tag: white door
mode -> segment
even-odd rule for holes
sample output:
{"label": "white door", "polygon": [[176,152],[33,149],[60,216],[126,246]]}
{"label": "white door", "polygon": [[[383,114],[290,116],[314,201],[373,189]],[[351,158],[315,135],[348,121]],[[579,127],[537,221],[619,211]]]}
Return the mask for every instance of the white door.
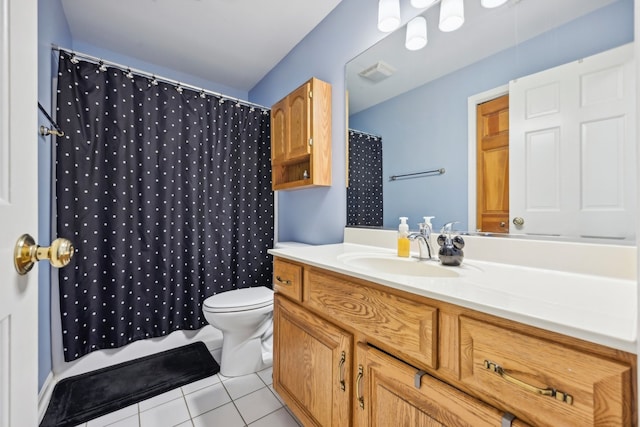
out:
{"label": "white door", "polygon": [[[510,203],[510,232],[518,234],[563,235],[603,238],[633,238],[635,234],[636,181],[635,152],[635,71],[632,45],[626,45],[581,60],[519,79],[510,83]],[[522,218],[523,224],[514,225],[514,218]]]}
{"label": "white door", "polygon": [[37,356],[37,267],[29,274],[20,276],[14,267],[13,254],[17,239],[25,232],[37,238],[37,143],[38,137],[37,104],[37,0],[0,0],[0,221],[0,290],[0,427],[36,426],[38,422],[37,399],[38,395]]}

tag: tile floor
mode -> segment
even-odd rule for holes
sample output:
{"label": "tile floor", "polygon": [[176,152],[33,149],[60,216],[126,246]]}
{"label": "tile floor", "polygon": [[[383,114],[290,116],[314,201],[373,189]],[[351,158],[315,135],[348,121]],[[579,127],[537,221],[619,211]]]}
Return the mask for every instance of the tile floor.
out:
{"label": "tile floor", "polygon": [[300,425],[280,400],[272,387],[272,368],[242,377],[227,378],[218,374],[173,390],[90,421],[79,427],[100,427],[104,426],[117,427],[239,427],[299,427]]}

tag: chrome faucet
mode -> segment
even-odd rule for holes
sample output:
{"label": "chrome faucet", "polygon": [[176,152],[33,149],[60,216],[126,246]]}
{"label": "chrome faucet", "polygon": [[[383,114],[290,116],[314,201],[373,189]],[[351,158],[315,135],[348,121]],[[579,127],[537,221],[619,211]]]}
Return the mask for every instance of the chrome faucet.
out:
{"label": "chrome faucet", "polygon": [[432,253],[430,239],[431,234],[432,230],[430,224],[426,223],[419,223],[419,232],[414,232],[409,234],[408,237],[411,240],[417,240],[419,248],[419,259],[432,259]]}

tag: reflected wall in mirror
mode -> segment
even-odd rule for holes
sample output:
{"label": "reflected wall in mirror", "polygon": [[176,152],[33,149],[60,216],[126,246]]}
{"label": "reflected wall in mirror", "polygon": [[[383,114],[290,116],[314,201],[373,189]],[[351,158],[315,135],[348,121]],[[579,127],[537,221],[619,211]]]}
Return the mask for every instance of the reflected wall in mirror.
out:
{"label": "reflected wall in mirror", "polygon": [[[424,216],[435,216],[434,229],[438,230],[445,222],[458,221],[458,230],[476,230],[475,217],[475,151],[469,149],[471,138],[475,139],[475,130],[469,124],[469,99],[500,88],[505,94],[511,81],[633,42],[633,0],[511,0],[501,7],[494,9],[483,9],[478,1],[466,0],[465,5],[465,25],[454,33],[441,33],[437,28],[439,4],[423,12],[428,24],[428,45],[419,51],[407,51],[404,46],[404,27],[398,30],[346,64],[347,89],[349,93],[349,128],[381,136],[383,143],[383,227],[396,229],[399,216],[409,216],[410,229],[415,229]],[[396,71],[385,79],[375,82],[363,78],[359,73],[377,63],[377,68],[391,67]],[[389,181],[388,176],[444,168],[446,173],[401,180]],[[578,238],[571,231],[553,230],[557,238]],[[635,225],[632,225],[626,240],[635,243]],[[509,188],[510,195],[523,189]],[[509,217],[512,233],[514,227]],[[595,229],[592,236],[599,236]]]}

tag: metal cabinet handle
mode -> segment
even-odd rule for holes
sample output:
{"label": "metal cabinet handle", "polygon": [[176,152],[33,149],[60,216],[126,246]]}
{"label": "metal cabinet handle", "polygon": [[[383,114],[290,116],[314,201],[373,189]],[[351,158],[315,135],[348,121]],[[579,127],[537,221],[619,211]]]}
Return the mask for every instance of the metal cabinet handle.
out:
{"label": "metal cabinet handle", "polygon": [[358,403],[360,408],[364,410],[365,405],[364,402],[364,397],[362,391],[363,369],[362,365],[358,365],[358,374],[356,379],[357,387],[357,397]]}
{"label": "metal cabinet handle", "polygon": [[290,286],[292,284],[291,280],[286,279],[282,279],[279,275],[275,277],[277,278],[276,279],[279,283]]}
{"label": "metal cabinet handle", "polygon": [[338,367],[339,375],[339,382],[341,390],[344,391],[346,390],[346,383],[344,377],[344,367],[346,360],[346,353],[342,350],[341,357]]}
{"label": "metal cabinet handle", "polygon": [[493,362],[484,359],[484,367],[498,374],[506,381],[533,393],[544,396],[552,397],[559,401],[561,401],[571,405],[573,404],[573,397],[566,393],[550,387],[546,388],[540,388],[524,382],[510,375],[499,365]]}

